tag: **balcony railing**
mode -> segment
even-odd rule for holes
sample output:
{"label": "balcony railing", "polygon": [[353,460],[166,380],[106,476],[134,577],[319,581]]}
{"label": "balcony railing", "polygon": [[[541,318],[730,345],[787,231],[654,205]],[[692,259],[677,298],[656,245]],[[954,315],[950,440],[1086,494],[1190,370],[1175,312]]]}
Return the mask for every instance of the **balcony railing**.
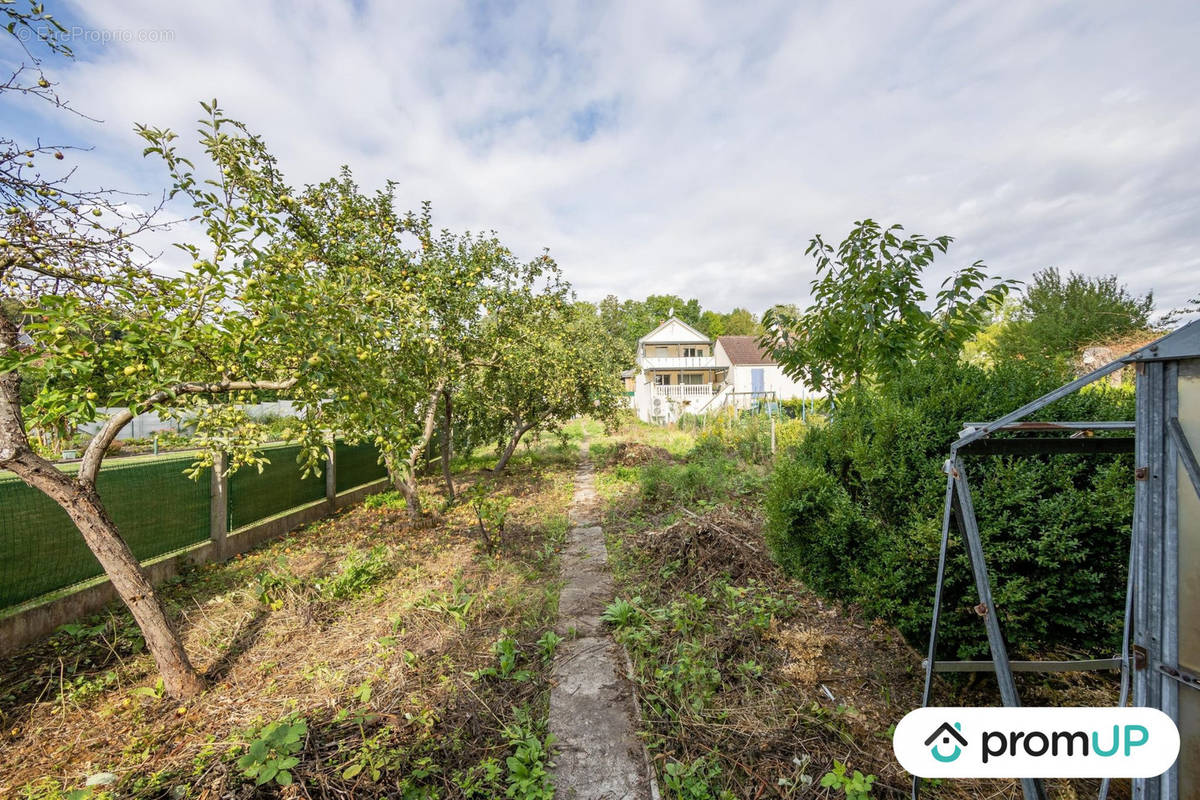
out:
{"label": "balcony railing", "polygon": [[712,384],[681,384],[677,385],[654,385],[653,390],[654,395],[673,400],[705,399],[712,396],[716,390],[716,386]]}
{"label": "balcony railing", "polygon": [[646,370],[683,369],[710,369],[716,367],[715,357],[711,356],[691,357],[672,357],[655,356],[642,358],[641,367]]}

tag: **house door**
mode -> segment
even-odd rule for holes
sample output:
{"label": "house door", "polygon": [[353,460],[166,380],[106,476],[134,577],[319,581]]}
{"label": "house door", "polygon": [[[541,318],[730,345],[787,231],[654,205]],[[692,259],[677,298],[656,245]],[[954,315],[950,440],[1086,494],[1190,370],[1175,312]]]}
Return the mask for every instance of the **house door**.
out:
{"label": "house door", "polygon": [[765,370],[762,368],[755,368],[751,370],[751,391],[755,394],[762,394],[765,390],[765,381],[764,376]]}

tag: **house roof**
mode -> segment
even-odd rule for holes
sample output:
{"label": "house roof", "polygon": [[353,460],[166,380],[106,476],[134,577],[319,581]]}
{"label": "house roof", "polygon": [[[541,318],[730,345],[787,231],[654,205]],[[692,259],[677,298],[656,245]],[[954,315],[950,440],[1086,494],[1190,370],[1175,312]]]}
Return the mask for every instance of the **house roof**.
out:
{"label": "house roof", "polygon": [[640,338],[638,343],[649,342],[690,344],[709,343],[710,339],[699,331],[676,317],[672,316],[650,332]]}
{"label": "house roof", "polygon": [[748,335],[727,335],[718,337],[717,341],[724,351],[733,365],[773,365],[777,362],[767,354],[765,350],[758,345],[757,337]]}

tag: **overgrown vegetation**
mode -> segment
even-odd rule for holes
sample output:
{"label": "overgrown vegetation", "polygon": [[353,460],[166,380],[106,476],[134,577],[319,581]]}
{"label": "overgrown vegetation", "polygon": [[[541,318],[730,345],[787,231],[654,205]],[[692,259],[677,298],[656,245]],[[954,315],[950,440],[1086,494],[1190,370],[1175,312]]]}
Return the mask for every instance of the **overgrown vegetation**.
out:
{"label": "overgrown vegetation", "polygon": [[[833,782],[840,765],[849,765],[848,787],[874,782],[873,796],[899,796],[908,780],[892,758],[887,728],[918,702],[920,687],[919,658],[890,627],[823,600],[783,572],[771,561],[762,533],[760,504],[769,466],[740,459],[738,446],[695,445],[683,464],[611,465],[599,473],[597,486],[609,505],[605,527],[619,592],[603,616],[631,656],[643,720],[643,733],[665,798],[847,797]],[[756,436],[757,423],[747,417],[743,426],[729,425],[724,437]],[[621,433],[651,439],[672,435],[647,433],[634,426]],[[970,788],[943,797],[971,797]],[[865,777],[856,785],[855,769]]]}
{"label": "overgrown vegetation", "polygon": [[[467,503],[447,508],[436,526],[412,526],[399,493],[379,494],[360,507],[228,562],[202,566],[163,587],[167,606],[211,687],[201,700],[182,704],[167,697],[136,624],[119,608],[63,628],[54,636],[0,663],[0,796],[48,799],[328,796],[539,800],[552,797],[546,719],[550,669],[559,638],[553,631],[558,589],[557,549],[564,538],[578,436],[574,432],[565,447],[553,444],[517,452],[506,475],[498,478],[470,466],[456,476],[466,488],[480,482],[509,499],[502,532],[497,528],[490,552],[478,542],[475,514]],[[441,481],[425,478],[419,488],[435,504],[443,501]]]}
{"label": "overgrown vegetation", "polygon": [[[780,459],[765,500],[772,548],[785,567],[823,594],[855,603],[898,626],[915,644],[926,641],[936,572],[945,478],[941,468],[962,421],[992,419],[1064,382],[1062,374],[1025,363],[1002,364],[991,370],[954,363],[927,362],[887,387],[845,394],[829,424],[817,427]],[[1010,646],[1019,653],[1084,651],[1106,656],[1118,650],[1132,509],[1132,461],[1130,456],[986,457],[966,459],[997,605]],[[988,651],[973,605],[978,602],[960,536],[954,535],[948,568],[944,610],[939,636],[943,652],[965,659]],[[1106,385],[1069,396],[1037,416],[1042,419],[1132,419],[1134,402],[1130,391]]]}
{"label": "overgrown vegetation", "polygon": [[[902,496],[918,515],[924,483],[912,483],[931,459],[897,422],[841,405],[831,422],[814,426],[789,452],[760,464],[741,455],[755,451],[736,442],[757,437],[759,424],[751,417],[729,423],[715,443],[693,433],[694,447],[682,460],[629,463],[613,458],[598,475],[597,486],[608,507],[605,529],[619,590],[603,617],[631,657],[643,721],[642,732],[665,798],[809,797],[848,798],[908,797],[910,777],[895,763],[890,741],[891,726],[920,702],[923,657],[876,610],[821,585],[812,587],[786,574],[772,559],[764,530],[762,485],[769,484],[769,508],[792,496],[809,506],[792,517],[797,530],[822,529],[827,507],[858,514],[832,475],[834,468],[799,464],[806,446],[840,454],[852,468],[873,456],[871,478],[894,493],[878,500],[895,505]],[[853,591],[863,566],[890,544],[899,551],[872,573],[879,582],[887,568],[903,563],[903,576],[924,581],[923,594],[911,598],[912,619],[928,620],[930,596],[924,596],[937,564],[921,563],[908,542],[859,543],[870,531],[857,530],[835,547],[791,546],[782,563],[809,576],[832,570]],[[1065,680],[1023,683],[1027,700],[1035,705],[1061,703],[1066,688],[1073,702],[1097,705],[1113,702],[1111,687],[1101,679],[1075,683]],[[938,798],[1019,798],[1021,789],[1013,782],[942,781],[924,784],[922,796]],[[988,686],[945,684],[939,679],[935,690],[944,702],[994,703]],[[647,442],[672,440],[679,432],[632,426],[618,434]],[[981,626],[973,615],[955,628],[959,637],[981,640]],[[866,424],[892,436],[873,443],[851,437]],[[940,461],[934,461],[933,518],[940,519]],[[795,480],[798,471],[827,482],[820,495]],[[1083,796],[1095,787],[1052,784],[1058,796]],[[916,403],[917,385],[889,407],[895,415]],[[1113,400],[1105,395],[1085,395],[1081,402],[1099,413]],[[982,384],[957,387],[964,403],[986,387]],[[914,590],[905,585],[875,590],[894,599]],[[891,455],[909,465],[893,476],[883,457]],[[931,395],[915,415],[948,399]],[[1077,469],[1072,479],[1087,480]]]}

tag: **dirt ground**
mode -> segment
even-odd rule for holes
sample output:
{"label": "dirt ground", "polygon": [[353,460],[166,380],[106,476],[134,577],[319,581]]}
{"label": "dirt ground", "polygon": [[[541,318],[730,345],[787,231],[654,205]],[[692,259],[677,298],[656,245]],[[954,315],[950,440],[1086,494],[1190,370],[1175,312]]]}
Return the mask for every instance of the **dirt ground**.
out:
{"label": "dirt ground", "polygon": [[[549,659],[542,636],[553,627],[558,592],[557,550],[566,530],[574,456],[533,457],[524,453],[500,482],[500,491],[513,499],[495,555],[485,553],[470,508],[460,506],[432,526],[412,527],[397,497],[384,497],[302,530],[227,563],[202,566],[164,588],[189,652],[212,686],[204,695],[182,705],[163,698],[136,628],[124,610],[114,606],[0,662],[0,797],[360,797],[387,796],[489,797],[504,793],[505,759],[516,754],[536,762],[544,735]],[[295,725],[304,723],[287,784],[274,779],[259,787],[238,762],[272,722]],[[439,502],[439,482],[429,478],[424,487],[434,506]],[[100,784],[85,790],[89,775]]]}

